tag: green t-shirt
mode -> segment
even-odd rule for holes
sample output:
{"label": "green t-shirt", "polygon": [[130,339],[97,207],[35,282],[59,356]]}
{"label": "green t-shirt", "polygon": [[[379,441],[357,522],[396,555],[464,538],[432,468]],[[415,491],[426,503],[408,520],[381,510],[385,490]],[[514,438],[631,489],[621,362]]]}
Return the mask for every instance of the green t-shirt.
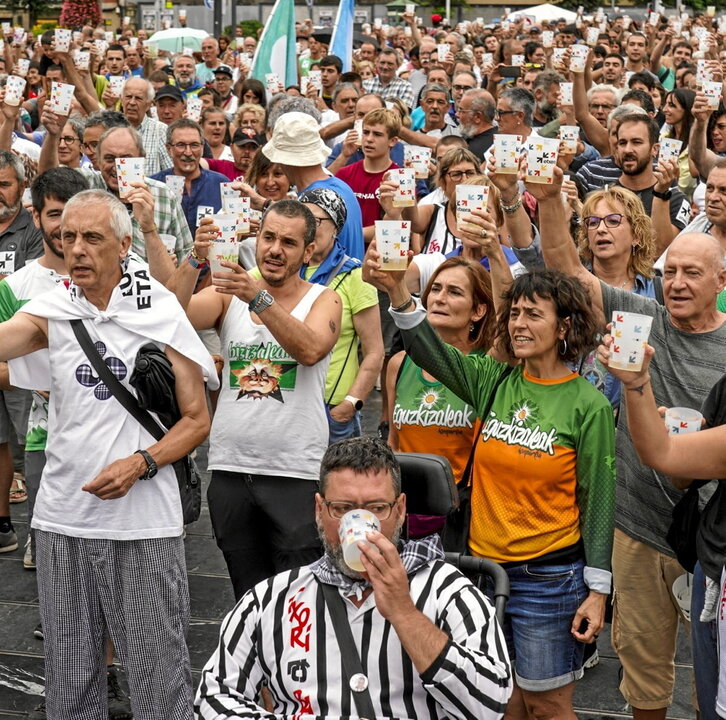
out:
{"label": "green t-shirt", "polygon": [[[353,315],[378,304],[377,290],[372,286],[362,280],[362,268],[356,268],[348,272],[337,275],[327,286],[339,294],[343,305],[340,336],[333,350],[326,379],[325,394],[325,402],[335,406],[344,400],[359,371],[358,352],[359,341],[353,322]],[[307,267],[306,279],[312,276],[317,267]]]}
{"label": "green t-shirt", "polygon": [[717,310],[720,312],[726,312],[726,289],[722,291],[717,295]]}

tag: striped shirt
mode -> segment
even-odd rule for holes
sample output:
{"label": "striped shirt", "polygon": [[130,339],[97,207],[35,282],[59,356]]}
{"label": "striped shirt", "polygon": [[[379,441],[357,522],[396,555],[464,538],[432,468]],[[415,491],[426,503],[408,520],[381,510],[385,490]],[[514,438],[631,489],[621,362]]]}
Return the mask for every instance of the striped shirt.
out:
{"label": "striped shirt", "polygon": [[585,193],[589,193],[598,190],[602,189],[620,179],[623,170],[617,166],[611,156],[592,161],[588,163],[578,170],[576,175],[584,187]]}
{"label": "striped shirt", "polygon": [[363,82],[364,89],[368,93],[377,93],[383,98],[398,97],[407,105],[409,109],[413,108],[414,102],[414,96],[411,84],[405,79],[398,77],[394,77],[385,87],[381,82],[378,76],[376,76]]}
{"label": "striped shirt", "polygon": [[[279,574],[249,590],[224,621],[217,650],[204,668],[194,708],[203,720],[238,717],[270,719],[283,717],[340,719],[359,716],[347,680],[343,679],[339,644],[317,580],[309,566]],[[512,690],[512,678],[504,640],[490,603],[457,569],[439,560],[425,563],[409,577],[411,597],[417,608],[451,638],[439,656],[425,672],[419,674],[401,645],[392,625],[378,613],[373,593],[358,608],[346,598],[345,605],[352,632],[367,677],[376,717],[396,720],[431,719],[489,720],[502,717]],[[263,683],[268,685],[274,704],[274,717],[254,702]]]}

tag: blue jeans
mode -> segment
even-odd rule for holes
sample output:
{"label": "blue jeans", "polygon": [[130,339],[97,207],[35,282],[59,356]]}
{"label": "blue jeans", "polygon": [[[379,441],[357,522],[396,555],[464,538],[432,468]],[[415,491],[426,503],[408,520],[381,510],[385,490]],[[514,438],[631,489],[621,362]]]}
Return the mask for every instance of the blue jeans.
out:
{"label": "blue jeans", "polygon": [[718,686],[719,672],[717,622],[713,621],[704,623],[698,620],[704,605],[705,579],[700,563],[697,563],[694,569],[691,602],[691,633],[694,675],[699,711],[701,720],[718,720],[719,716],[716,712],[715,706]]}
{"label": "blue jeans", "polygon": [[510,655],[513,661],[517,684],[524,690],[540,692],[565,686],[581,678],[583,674],[584,644],[575,640],[571,633],[572,620],[578,608],[589,594],[583,578],[584,561],[579,562],[553,565],[521,564],[506,569],[510,582],[510,599],[507,606],[504,631]]}
{"label": "blue jeans", "polygon": [[356,411],[351,419],[346,422],[340,422],[333,419],[330,414],[330,410],[335,405],[326,405],[326,412],[329,428],[329,445],[342,440],[361,436],[361,431],[360,412]]}

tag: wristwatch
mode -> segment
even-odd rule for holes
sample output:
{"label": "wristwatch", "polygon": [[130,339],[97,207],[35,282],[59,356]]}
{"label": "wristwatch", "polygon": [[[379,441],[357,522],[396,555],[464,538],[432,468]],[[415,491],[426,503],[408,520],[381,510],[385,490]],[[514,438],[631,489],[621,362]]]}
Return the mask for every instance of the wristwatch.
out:
{"label": "wristwatch", "polygon": [[144,459],[147,465],[147,469],[145,473],[138,478],[144,480],[153,478],[158,472],[158,467],[155,461],[151,455],[147,451],[142,449],[138,449],[134,454],[140,454]]}
{"label": "wristwatch", "polygon": [[259,315],[262,312],[270,307],[274,301],[274,297],[267,291],[263,289],[257,291],[257,292],[252,300],[248,305],[250,312],[254,312]]}
{"label": "wristwatch", "polygon": [[346,395],[344,399],[349,402],[353,405],[356,411],[362,410],[364,404],[362,400],[351,395]]}

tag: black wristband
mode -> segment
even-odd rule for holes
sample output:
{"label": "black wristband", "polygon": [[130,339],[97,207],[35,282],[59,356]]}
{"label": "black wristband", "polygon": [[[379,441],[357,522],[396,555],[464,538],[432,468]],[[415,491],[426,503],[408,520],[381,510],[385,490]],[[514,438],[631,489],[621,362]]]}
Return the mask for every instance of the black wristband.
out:
{"label": "black wristband", "polygon": [[662,193],[653,189],[652,193],[654,197],[665,201],[669,201],[672,196],[672,190],[668,189],[665,193]]}

